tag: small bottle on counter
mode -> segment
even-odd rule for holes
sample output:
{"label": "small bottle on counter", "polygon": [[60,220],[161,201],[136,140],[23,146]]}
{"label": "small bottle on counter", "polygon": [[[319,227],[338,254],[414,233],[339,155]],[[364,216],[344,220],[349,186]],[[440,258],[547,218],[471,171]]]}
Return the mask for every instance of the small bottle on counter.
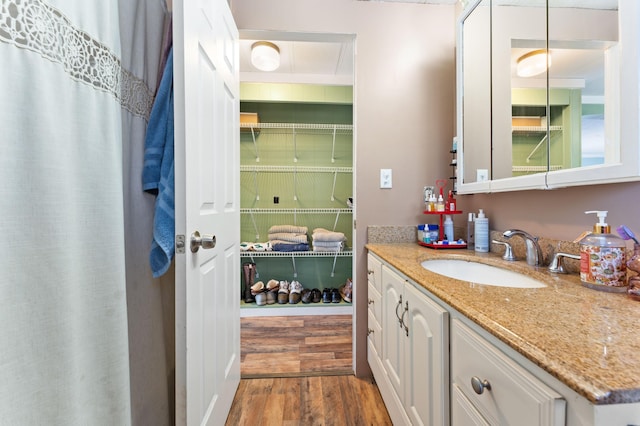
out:
{"label": "small bottle on counter", "polygon": [[470,212],[469,214],[468,212],[467,233],[466,237],[467,239],[467,249],[471,250],[475,250],[475,240],[474,235],[475,229],[475,213]]}
{"label": "small bottle on counter", "polygon": [[429,198],[429,201],[427,211],[432,212],[436,211],[436,198],[434,193],[432,193]]}
{"label": "small bottle on counter", "polygon": [[456,200],[454,197],[453,192],[451,189],[448,194],[448,197],[445,208],[446,211],[456,211],[457,207]]}
{"label": "small bottle on counter", "polygon": [[489,219],[485,215],[483,209],[479,209],[479,212],[474,222],[475,250],[477,252],[489,252]]}
{"label": "small bottle on counter", "polygon": [[445,239],[451,242],[455,241],[454,236],[454,232],[453,223],[452,219],[450,215],[446,215],[445,218],[444,225],[444,229]]}
{"label": "small bottle on counter", "polygon": [[445,211],[445,205],[444,200],[442,195],[441,193],[438,197],[437,203],[436,206],[436,211],[442,212]]}

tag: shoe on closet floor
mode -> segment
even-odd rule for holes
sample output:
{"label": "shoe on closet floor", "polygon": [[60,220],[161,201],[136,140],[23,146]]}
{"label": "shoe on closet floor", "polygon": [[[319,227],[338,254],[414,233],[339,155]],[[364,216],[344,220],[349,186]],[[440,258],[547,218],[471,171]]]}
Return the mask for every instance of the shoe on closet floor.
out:
{"label": "shoe on closet floor", "polygon": [[266,296],[266,304],[270,305],[271,304],[275,304],[277,300],[277,290],[271,290],[273,291],[269,291],[265,292]]}
{"label": "shoe on closet floor", "polygon": [[262,306],[266,304],[267,304],[267,294],[266,292],[262,292],[255,295],[255,301],[258,306]]}
{"label": "shoe on closet floor", "polygon": [[269,291],[275,291],[279,289],[279,283],[277,280],[273,279],[270,279],[266,285],[266,290]]}
{"label": "shoe on closet floor", "polygon": [[253,285],[251,287],[251,293],[254,297],[255,296],[260,293],[264,292],[265,288],[265,286],[263,282],[262,281],[258,281]]}
{"label": "shoe on closet floor", "polygon": [[312,290],[308,289],[303,289],[301,295],[301,299],[302,303],[307,304],[311,303],[312,301]]}
{"label": "shoe on closet floor", "polygon": [[303,286],[299,282],[295,280],[291,282],[289,292],[290,290],[289,297],[289,303],[292,304],[296,304],[300,302],[301,298],[301,294],[303,290]]}
{"label": "shoe on closet floor", "polygon": [[352,281],[351,279],[347,279],[346,283],[342,286],[340,287],[339,291],[341,296],[346,302],[351,303],[352,299],[352,292],[353,286]]}
{"label": "shoe on closet floor", "polygon": [[285,304],[289,302],[289,287],[290,285],[288,281],[280,281],[279,286],[278,294],[277,296],[277,300],[279,304]]}
{"label": "shoe on closet floor", "polygon": [[342,298],[338,289],[336,288],[332,288],[331,291],[331,299],[332,303],[340,303],[342,300]]}
{"label": "shoe on closet floor", "polygon": [[332,300],[331,293],[331,289],[327,288],[324,288],[322,292],[322,302],[325,303],[331,303],[331,298]]}
{"label": "shoe on closet floor", "polygon": [[311,299],[312,303],[319,303],[322,299],[322,294],[319,289],[315,288],[311,290]]}

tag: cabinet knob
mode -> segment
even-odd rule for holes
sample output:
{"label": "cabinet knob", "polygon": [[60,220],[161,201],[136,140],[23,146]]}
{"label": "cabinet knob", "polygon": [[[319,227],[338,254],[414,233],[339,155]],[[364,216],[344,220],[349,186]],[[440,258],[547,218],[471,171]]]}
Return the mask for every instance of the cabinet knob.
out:
{"label": "cabinet knob", "polygon": [[369,328],[368,328],[367,332],[367,336],[372,335],[370,334],[374,333],[374,330]]}
{"label": "cabinet knob", "polygon": [[491,390],[491,386],[487,379],[483,380],[482,380],[476,376],[471,377],[471,384],[474,391],[479,395],[483,394],[484,390],[486,389],[490,391]]}
{"label": "cabinet knob", "polygon": [[374,271],[369,269],[367,272],[369,276],[370,275],[374,273]]}
{"label": "cabinet knob", "polygon": [[368,304],[370,305],[374,303],[374,300],[372,299],[368,299]]}

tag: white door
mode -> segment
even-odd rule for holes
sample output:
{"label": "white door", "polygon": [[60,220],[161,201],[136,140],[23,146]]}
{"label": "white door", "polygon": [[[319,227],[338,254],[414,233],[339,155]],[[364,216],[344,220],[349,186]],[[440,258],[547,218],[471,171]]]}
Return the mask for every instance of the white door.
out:
{"label": "white door", "polygon": [[[177,425],[224,424],[240,379],[240,336],[239,291],[240,287],[239,228],[239,118],[238,33],[226,0],[202,0],[194,1],[174,0],[174,61],[176,230],[177,248],[181,234],[185,236],[185,253],[176,253],[176,420]],[[213,248],[200,247],[194,254],[189,243],[195,233],[215,235],[216,243]]]}

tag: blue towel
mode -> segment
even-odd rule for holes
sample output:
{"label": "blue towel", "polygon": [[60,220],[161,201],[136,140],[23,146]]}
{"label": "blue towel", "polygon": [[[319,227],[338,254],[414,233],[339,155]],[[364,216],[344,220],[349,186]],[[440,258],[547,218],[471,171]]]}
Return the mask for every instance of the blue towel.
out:
{"label": "blue towel", "polygon": [[302,243],[293,243],[289,244],[285,243],[277,243],[272,246],[272,251],[284,252],[305,251],[309,251],[309,245]]}
{"label": "blue towel", "polygon": [[153,277],[158,277],[164,274],[169,268],[175,252],[175,214],[174,175],[174,123],[172,50],[170,50],[166,62],[165,68],[150,116],[146,134],[144,164],[142,173],[143,187],[144,191],[157,194],[154,219],[153,237],[150,255],[150,263]]}

